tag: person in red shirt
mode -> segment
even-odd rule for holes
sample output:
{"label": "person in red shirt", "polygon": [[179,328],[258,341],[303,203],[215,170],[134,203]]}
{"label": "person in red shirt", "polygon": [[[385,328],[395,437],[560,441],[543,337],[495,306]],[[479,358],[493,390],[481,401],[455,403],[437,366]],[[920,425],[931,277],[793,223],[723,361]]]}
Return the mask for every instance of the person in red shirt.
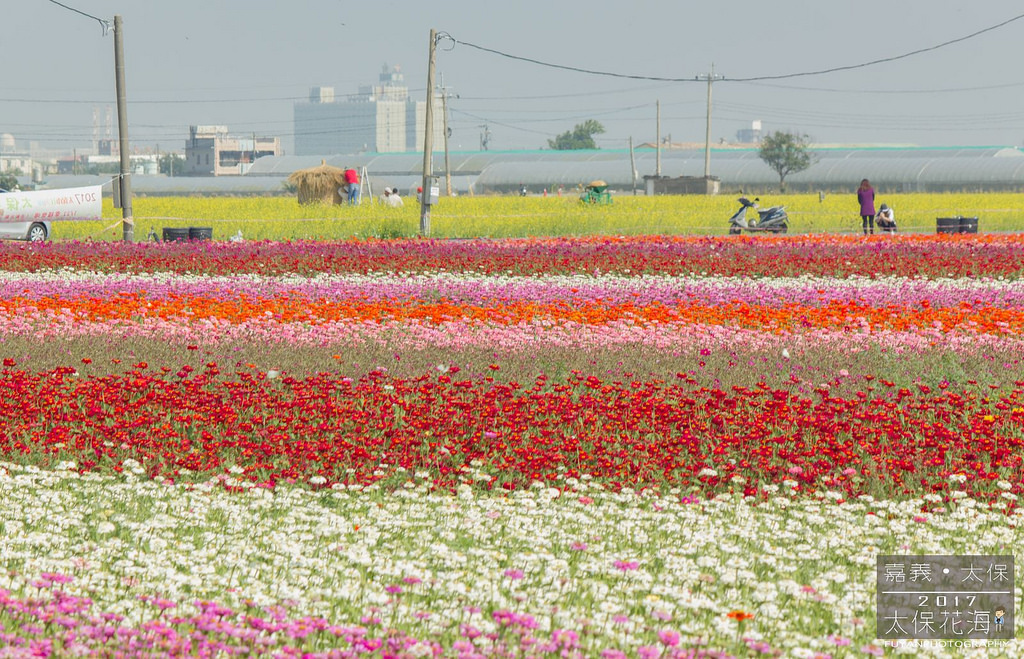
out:
{"label": "person in red shirt", "polygon": [[344,177],[347,187],[347,200],[349,204],[358,204],[359,202],[360,182],[358,174],[355,169],[349,168],[344,171]]}

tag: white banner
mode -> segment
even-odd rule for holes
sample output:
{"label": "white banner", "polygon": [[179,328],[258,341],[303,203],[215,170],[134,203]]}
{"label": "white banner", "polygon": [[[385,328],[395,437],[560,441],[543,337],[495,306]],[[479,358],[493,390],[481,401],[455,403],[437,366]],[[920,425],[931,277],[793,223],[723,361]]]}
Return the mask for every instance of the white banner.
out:
{"label": "white banner", "polygon": [[0,194],[0,222],[22,222],[70,220],[95,220],[102,219],[102,198],[101,185],[84,187],[36,191],[13,192]]}

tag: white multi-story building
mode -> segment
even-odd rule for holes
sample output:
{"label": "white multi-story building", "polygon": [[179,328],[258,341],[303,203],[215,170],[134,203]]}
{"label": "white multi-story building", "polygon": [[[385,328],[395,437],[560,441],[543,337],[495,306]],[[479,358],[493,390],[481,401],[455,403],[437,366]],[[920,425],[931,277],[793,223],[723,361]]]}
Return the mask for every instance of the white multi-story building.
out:
{"label": "white multi-story building", "polygon": [[762,136],[762,124],[761,120],[755,120],[751,122],[751,127],[748,129],[742,129],[737,132],[737,142],[745,144],[756,144],[761,142]]}
{"label": "white multi-story building", "polygon": [[[390,68],[385,64],[376,86],[362,86],[357,94],[336,100],[332,87],[315,87],[311,89],[309,101],[294,104],[295,155],[312,155],[352,154],[366,152],[390,153],[421,150],[423,145],[426,109],[426,102],[411,99],[399,67]],[[443,144],[442,98],[435,94],[433,112],[433,140],[435,145]]]}
{"label": "white multi-story building", "polygon": [[15,138],[10,133],[3,133],[0,137],[0,173],[14,171],[18,171],[22,174],[28,176],[32,175],[35,164],[29,152],[22,152],[17,149]]}
{"label": "white multi-story building", "polygon": [[250,136],[234,137],[229,135],[227,127],[222,125],[209,125],[205,126],[190,126],[189,138],[186,144],[186,154],[183,174],[193,176],[244,175],[258,157],[281,155],[280,139],[276,137],[258,137],[254,134]]}

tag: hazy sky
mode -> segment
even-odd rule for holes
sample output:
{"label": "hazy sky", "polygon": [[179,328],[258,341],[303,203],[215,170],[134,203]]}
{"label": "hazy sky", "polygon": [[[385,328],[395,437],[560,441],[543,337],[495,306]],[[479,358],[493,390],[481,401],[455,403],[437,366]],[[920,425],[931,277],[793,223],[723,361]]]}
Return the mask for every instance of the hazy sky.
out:
{"label": "hazy sky", "polygon": [[[761,0],[586,2],[574,0],[497,2],[481,0],[396,1],[298,0],[60,0],[64,4],[103,19],[124,18],[129,125],[132,146],[182,150],[190,124],[225,124],[233,134],[278,135],[287,151],[292,150],[293,104],[308,97],[310,86],[333,86],[337,95],[355,93],[360,85],[374,84],[383,64],[400,65],[415,98],[424,99],[430,28],[449,33],[457,42],[442,41],[436,68],[453,95],[450,104],[453,150],[477,150],[482,125],[489,125],[492,150],[545,147],[548,139],[591,117],[606,126],[598,146],[616,148],[656,139],[655,102],[661,101],[661,134],[677,142],[704,142],[706,87],[704,82],[660,82],[593,75],[545,67],[484,52],[467,43],[555,64],[635,76],[689,79],[713,69],[726,79],[713,85],[712,140],[736,140],[736,132],[760,118],[765,130],[796,130],[821,143],[889,143],[931,145],[1021,145],[1024,141],[1024,18],[960,43],[892,62],[816,76],[742,83],[729,79],[774,76],[854,65],[926,48],[990,27],[1024,13],[1021,0]],[[45,0],[4,0],[2,6],[4,73],[0,87],[0,131],[13,134],[22,148],[31,140],[57,149],[92,145],[94,108],[98,108],[103,134],[107,107],[115,104],[113,38],[98,22]]]}

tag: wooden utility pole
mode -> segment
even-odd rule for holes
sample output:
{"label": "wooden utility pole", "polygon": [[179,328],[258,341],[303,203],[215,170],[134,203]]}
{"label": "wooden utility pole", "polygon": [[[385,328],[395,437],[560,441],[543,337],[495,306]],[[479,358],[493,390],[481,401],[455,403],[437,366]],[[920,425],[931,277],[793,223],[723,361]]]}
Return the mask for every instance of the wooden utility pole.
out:
{"label": "wooden utility pole", "polygon": [[123,23],[121,15],[114,15],[114,26],[115,69],[119,138],[120,170],[119,183],[122,212],[123,242],[134,242],[134,222],[132,212],[132,202],[130,180],[130,158],[128,136],[123,35]]}
{"label": "wooden utility pole", "polygon": [[436,55],[437,31],[431,28],[430,33],[428,70],[427,75],[427,100],[425,114],[423,169],[421,200],[420,235],[429,237],[430,231],[430,193],[432,182],[433,118],[434,82]]}

